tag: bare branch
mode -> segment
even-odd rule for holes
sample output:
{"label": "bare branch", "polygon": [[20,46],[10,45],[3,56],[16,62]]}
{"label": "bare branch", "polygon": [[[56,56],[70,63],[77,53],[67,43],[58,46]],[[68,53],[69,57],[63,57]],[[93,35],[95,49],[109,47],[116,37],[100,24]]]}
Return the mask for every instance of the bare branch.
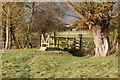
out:
{"label": "bare branch", "polygon": [[86,22],[86,17],[80,13],[80,11],[76,8],[69,2],[65,2],[68,6],[69,8],[73,10],[74,13],[75,11],[76,15],[78,15],[82,20],[82,21]]}

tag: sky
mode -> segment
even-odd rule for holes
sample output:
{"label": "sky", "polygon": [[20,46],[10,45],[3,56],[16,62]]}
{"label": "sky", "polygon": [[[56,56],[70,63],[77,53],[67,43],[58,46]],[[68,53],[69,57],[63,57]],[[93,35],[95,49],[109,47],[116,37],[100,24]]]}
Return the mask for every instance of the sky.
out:
{"label": "sky", "polygon": [[[77,16],[68,6],[60,2],[57,2],[58,4],[57,3],[58,7],[61,7],[61,4],[63,4],[62,6],[62,10],[63,8],[66,14],[67,13],[69,15]],[[71,16],[66,16],[61,19],[66,23],[70,23],[74,21],[75,19],[76,21],[76,18]],[[115,7],[116,4],[118,3],[114,4]],[[73,1],[72,4],[74,4]],[[113,12],[115,12],[114,10]]]}
{"label": "sky", "polygon": [[[63,3],[62,8],[65,8],[63,9],[66,14],[76,16],[77,18],[77,16],[65,3],[64,5]],[[62,18],[65,23],[70,23],[74,21],[75,19],[76,21],[76,18],[71,16],[66,16]],[[60,4],[62,3],[60,2],[59,2]],[[74,3],[73,2],[73,4],[74,4]]]}
{"label": "sky", "polygon": [[[62,9],[66,14],[70,15],[77,16],[66,4],[62,2],[63,3],[60,2],[58,2],[56,3],[59,8],[63,8]],[[70,23],[74,21],[75,19],[76,21],[76,18],[71,16],[63,16],[65,17],[60,18],[62,17],[58,18],[61,19],[66,23]],[[36,4],[38,4],[37,2]],[[29,6],[31,6],[30,4]],[[26,7],[26,9],[27,9],[27,8]],[[28,19],[29,21],[29,18]]]}

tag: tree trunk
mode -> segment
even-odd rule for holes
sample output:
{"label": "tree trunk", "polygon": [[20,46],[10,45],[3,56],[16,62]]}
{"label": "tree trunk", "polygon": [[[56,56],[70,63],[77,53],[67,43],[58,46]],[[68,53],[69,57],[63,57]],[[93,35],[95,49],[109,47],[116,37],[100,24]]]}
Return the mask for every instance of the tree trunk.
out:
{"label": "tree trunk", "polygon": [[[25,42],[26,47],[29,48],[29,42],[28,44],[29,39],[30,27],[32,20],[34,12],[34,9],[31,10],[30,20],[28,24],[27,33],[26,34],[26,38],[27,38]],[[33,8],[35,4],[33,1],[32,8]]]}
{"label": "tree trunk", "polygon": [[39,34],[39,42],[41,48],[41,34]]}
{"label": "tree trunk", "polygon": [[22,49],[22,45],[20,41],[20,38],[18,36],[18,44],[20,49]]}
{"label": "tree trunk", "polygon": [[9,49],[8,48],[9,37],[8,34],[9,36],[8,26],[6,26],[6,40],[5,49]]}
{"label": "tree trunk", "polygon": [[[120,44],[120,27],[118,27],[118,44]],[[120,15],[119,13],[118,20],[118,25],[120,25]],[[120,53],[120,45],[118,45],[118,53]],[[120,54],[117,55],[120,56]],[[119,72],[119,74],[120,74],[120,73]]]}
{"label": "tree trunk", "polygon": [[94,42],[96,47],[95,56],[107,56],[107,53],[109,48],[109,44],[107,36],[103,33],[101,26],[97,25],[98,26],[94,26],[94,29],[92,29],[93,36],[94,38]]}
{"label": "tree trunk", "polygon": [[9,42],[9,23],[10,23],[9,19],[10,11],[8,6],[7,20],[5,21],[7,22],[6,25],[6,42],[5,49],[8,49],[9,45],[8,46]]}
{"label": "tree trunk", "polygon": [[17,41],[13,32],[12,26],[11,28],[10,26],[10,31],[13,37],[13,39],[15,43],[16,48],[19,49],[19,47]]}
{"label": "tree trunk", "polygon": [[9,32],[9,49],[11,49],[12,45],[12,36]]}

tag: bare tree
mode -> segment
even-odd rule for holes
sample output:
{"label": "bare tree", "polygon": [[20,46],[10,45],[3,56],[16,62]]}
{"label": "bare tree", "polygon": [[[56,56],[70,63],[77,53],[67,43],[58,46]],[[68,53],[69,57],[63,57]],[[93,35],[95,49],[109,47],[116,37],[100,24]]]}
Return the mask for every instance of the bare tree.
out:
{"label": "bare tree", "polygon": [[[6,33],[6,37],[4,38],[6,38],[6,42],[5,49],[8,49],[9,46],[8,45],[9,41],[11,44],[11,40],[8,38],[11,38],[12,40],[12,37],[15,43],[16,48],[19,48],[18,43],[16,39],[15,35],[13,31],[14,28],[17,28],[13,26],[17,26],[15,25],[17,22],[16,18],[22,15],[20,13],[22,12],[23,14],[24,10],[24,5],[26,4],[22,3],[18,3],[10,2],[5,2],[1,4],[4,4],[2,5],[2,9],[3,15],[2,13],[3,17],[2,15],[3,20],[3,24],[1,25],[5,26],[3,28],[7,27],[6,28],[6,31],[2,33]],[[11,35],[13,36],[10,36]]]}
{"label": "bare tree", "polygon": [[109,2],[78,2],[73,5],[72,3],[68,2],[65,3],[70,7],[68,8],[71,8],[81,19],[81,20],[83,23],[84,24],[90,29],[92,33],[94,38],[94,42],[96,46],[96,51],[95,56],[106,56],[109,49],[109,44],[108,40],[107,31],[110,21],[111,17],[109,17],[109,11],[111,10],[111,6],[115,3]]}
{"label": "bare tree", "polygon": [[35,30],[38,34],[39,38],[39,42],[41,43],[41,34],[50,33],[54,31],[56,31],[61,30],[65,28],[64,26],[64,22],[58,17],[60,17],[60,13],[61,13],[63,12],[59,12],[59,8],[55,7],[55,4],[53,3],[43,3],[37,7],[34,15],[33,22],[31,29],[34,29],[30,32],[35,32]]}

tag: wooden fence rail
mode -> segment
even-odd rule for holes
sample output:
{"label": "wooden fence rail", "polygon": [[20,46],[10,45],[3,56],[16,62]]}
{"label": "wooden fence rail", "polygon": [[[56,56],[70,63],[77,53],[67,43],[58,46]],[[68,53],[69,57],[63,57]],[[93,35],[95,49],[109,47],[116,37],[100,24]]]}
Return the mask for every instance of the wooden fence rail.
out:
{"label": "wooden fence rail", "polygon": [[45,48],[46,49],[45,47],[50,48],[52,47],[62,49],[67,49],[65,50],[72,49],[73,50],[77,49],[81,50],[82,36],[82,34],[79,34],[79,39],[77,39],[74,37],[65,36],[67,37],[57,36],[56,37],[55,31],[53,34],[49,34],[46,36],[45,37],[42,33],[41,44],[41,48]]}

